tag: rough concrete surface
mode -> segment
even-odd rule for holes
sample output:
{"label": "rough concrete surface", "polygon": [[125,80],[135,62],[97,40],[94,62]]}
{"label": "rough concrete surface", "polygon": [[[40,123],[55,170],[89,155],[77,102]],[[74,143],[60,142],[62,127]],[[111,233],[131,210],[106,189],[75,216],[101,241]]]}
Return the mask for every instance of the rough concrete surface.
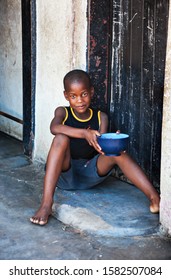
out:
{"label": "rough concrete surface", "polygon": [[42,187],[44,172],[44,166],[41,164],[32,164],[23,154],[22,143],[1,133],[0,136],[0,246],[0,260],[18,259],[25,260],[55,259],[53,260],[103,260],[152,260],[156,259],[161,260],[167,260],[171,259],[171,240],[163,237],[159,230],[159,216],[149,213],[149,203],[143,193],[131,185],[120,181],[112,177],[96,188],[86,191],[82,191],[68,192],[57,189],[55,193],[55,202],[53,208],[54,216],[49,219],[49,223],[43,227],[32,224],[29,220],[39,206],[42,191]]}

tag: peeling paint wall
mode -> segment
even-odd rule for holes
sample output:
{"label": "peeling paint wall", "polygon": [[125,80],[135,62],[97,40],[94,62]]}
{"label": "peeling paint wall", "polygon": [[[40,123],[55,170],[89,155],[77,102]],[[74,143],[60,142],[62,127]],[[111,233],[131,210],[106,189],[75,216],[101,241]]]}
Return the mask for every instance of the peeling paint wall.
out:
{"label": "peeling paint wall", "polygon": [[87,21],[86,17],[87,7],[87,0],[66,0],[62,1],[58,0],[51,0],[49,1],[43,0],[37,2],[37,66],[36,89],[36,105],[35,110],[36,114],[35,141],[34,159],[39,160],[45,160],[49,149],[52,138],[53,137],[50,133],[49,126],[54,114],[55,107],[68,104],[63,95],[63,76],[69,71],[74,68],[80,68],[84,70],[86,69],[87,28]]}
{"label": "peeling paint wall", "polygon": [[161,203],[160,220],[162,227],[163,234],[171,236],[171,144],[171,89],[171,0],[170,2],[169,20],[168,29],[168,36],[167,49],[166,60],[165,77],[164,100],[163,113],[162,136],[162,147],[161,168]]}
{"label": "peeling paint wall", "polygon": [[120,130],[129,134],[130,138],[128,150],[130,154],[141,166],[154,186],[159,190],[160,186],[160,169],[161,147],[161,136],[162,118],[163,96],[165,61],[168,10],[168,1],[150,1],[146,0],[130,1],[115,0],[113,3],[113,41],[112,62],[111,83],[112,87],[111,94],[110,114],[111,118],[111,130]]}
{"label": "peeling paint wall", "polygon": [[[0,3],[0,110],[17,118],[22,119],[23,116],[22,111],[22,60],[21,21],[21,0],[1,0]],[[5,117],[0,115],[0,123],[1,131],[5,132],[19,139],[22,139],[22,125],[10,120]]]}

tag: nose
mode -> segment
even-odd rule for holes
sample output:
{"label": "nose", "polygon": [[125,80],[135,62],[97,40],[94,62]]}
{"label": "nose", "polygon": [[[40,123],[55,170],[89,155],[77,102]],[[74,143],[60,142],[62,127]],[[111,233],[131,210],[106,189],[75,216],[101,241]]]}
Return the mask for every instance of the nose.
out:
{"label": "nose", "polygon": [[81,103],[82,101],[82,99],[80,95],[79,97],[78,95],[77,102]]}

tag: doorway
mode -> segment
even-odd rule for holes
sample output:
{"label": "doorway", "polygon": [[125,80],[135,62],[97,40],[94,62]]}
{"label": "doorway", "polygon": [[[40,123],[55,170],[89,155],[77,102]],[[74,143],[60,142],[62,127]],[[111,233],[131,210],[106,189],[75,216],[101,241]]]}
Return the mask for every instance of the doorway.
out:
{"label": "doorway", "polygon": [[119,128],[122,132],[130,134],[130,141],[128,150],[131,155],[141,166],[156,188],[159,188],[160,178],[161,138],[163,98],[164,76],[167,33],[168,7],[170,1],[154,1],[150,0],[138,1],[109,0],[107,1],[102,0],[98,1],[90,1],[89,30],[90,28],[88,55],[88,68],[94,82],[96,93],[93,105],[108,113],[110,120],[110,131],[115,131]]}

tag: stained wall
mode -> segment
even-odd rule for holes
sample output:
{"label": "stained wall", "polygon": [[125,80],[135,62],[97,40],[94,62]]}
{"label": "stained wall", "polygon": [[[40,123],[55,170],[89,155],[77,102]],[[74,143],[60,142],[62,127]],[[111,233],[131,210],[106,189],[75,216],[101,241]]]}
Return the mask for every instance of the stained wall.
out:
{"label": "stained wall", "polygon": [[35,142],[34,159],[39,160],[45,160],[47,155],[52,138],[49,129],[50,122],[53,117],[55,108],[61,105],[66,105],[67,103],[63,95],[63,78],[66,73],[72,69],[77,68],[86,69],[87,28],[87,21],[86,17],[87,7],[87,0],[70,0],[60,1],[52,0],[50,1],[42,0],[37,2],[37,61],[36,84],[36,99],[35,110],[36,114],[35,129]]}

